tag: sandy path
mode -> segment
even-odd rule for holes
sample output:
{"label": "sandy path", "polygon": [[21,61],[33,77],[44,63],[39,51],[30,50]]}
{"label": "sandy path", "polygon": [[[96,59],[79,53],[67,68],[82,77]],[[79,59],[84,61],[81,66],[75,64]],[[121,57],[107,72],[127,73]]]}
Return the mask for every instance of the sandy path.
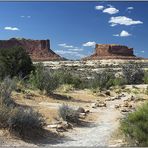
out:
{"label": "sandy path", "polygon": [[116,100],[107,102],[107,106],[106,108],[102,108],[92,109],[93,112],[98,112],[99,116],[99,117],[95,126],[85,127],[77,128],[73,131],[71,133],[67,133],[67,135],[66,135],[70,140],[61,141],[63,142],[61,143],[56,144],[53,146],[109,146],[108,142],[113,131],[115,131],[118,127],[119,120],[118,120],[121,115],[119,111],[114,108],[115,104],[118,104],[122,102],[124,98],[121,100]]}

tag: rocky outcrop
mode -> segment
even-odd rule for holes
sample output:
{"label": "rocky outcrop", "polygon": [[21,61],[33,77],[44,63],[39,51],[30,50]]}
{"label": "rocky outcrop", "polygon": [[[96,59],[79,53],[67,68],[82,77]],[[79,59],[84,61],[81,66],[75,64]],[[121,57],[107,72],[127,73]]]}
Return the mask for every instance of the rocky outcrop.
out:
{"label": "rocky outcrop", "polygon": [[58,55],[50,49],[50,41],[48,40],[39,40],[23,39],[24,38],[20,39],[12,38],[8,40],[0,40],[0,49],[10,48],[15,47],[21,47],[25,49],[28,54],[29,54],[33,61],[41,61],[58,60],[63,60],[63,58]]}
{"label": "rocky outcrop", "polygon": [[105,59],[137,59],[137,58],[133,53],[133,48],[128,48],[127,46],[112,44],[96,44],[95,51],[96,52],[92,55],[83,59],[84,60],[90,60]]}

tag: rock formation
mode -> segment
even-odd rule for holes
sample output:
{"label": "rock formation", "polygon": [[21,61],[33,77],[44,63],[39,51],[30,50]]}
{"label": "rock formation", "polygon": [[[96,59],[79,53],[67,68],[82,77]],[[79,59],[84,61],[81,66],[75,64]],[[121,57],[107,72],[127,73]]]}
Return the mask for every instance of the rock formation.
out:
{"label": "rock formation", "polygon": [[41,61],[58,60],[63,60],[63,58],[58,55],[51,50],[50,47],[50,41],[48,40],[39,40],[23,39],[24,38],[20,39],[12,38],[8,40],[0,40],[0,49],[10,48],[15,47],[21,47],[25,49],[28,54],[29,54],[33,61]]}
{"label": "rock formation", "polygon": [[96,44],[95,51],[96,52],[92,55],[88,57],[86,57],[82,60],[90,60],[105,59],[137,59],[137,58],[134,54],[133,52],[133,48],[128,48],[127,46],[112,44]]}

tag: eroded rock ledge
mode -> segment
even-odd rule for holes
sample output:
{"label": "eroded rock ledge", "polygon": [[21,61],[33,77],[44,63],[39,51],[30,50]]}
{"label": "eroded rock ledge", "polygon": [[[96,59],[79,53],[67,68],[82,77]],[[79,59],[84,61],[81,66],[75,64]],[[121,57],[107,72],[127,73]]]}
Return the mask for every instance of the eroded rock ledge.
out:
{"label": "eroded rock ledge", "polygon": [[90,60],[105,59],[142,59],[140,58],[135,56],[134,53],[133,48],[130,48],[126,46],[114,44],[96,44],[95,49],[95,53],[90,56],[84,58],[81,60]]}
{"label": "eroded rock ledge", "polygon": [[10,48],[15,47],[21,47],[25,49],[32,59],[34,61],[43,61],[58,60],[62,60],[64,59],[50,49],[50,41],[48,40],[35,40],[20,38],[12,38],[8,40],[0,40],[0,49]]}

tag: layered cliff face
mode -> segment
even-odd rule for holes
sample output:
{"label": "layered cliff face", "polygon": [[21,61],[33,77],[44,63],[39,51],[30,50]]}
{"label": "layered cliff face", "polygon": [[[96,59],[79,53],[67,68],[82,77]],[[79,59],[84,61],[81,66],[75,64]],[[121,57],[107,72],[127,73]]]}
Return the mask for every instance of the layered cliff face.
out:
{"label": "layered cliff face", "polygon": [[105,59],[136,59],[138,58],[134,55],[133,50],[133,48],[129,48],[126,46],[121,45],[109,44],[96,44],[95,51],[96,52],[92,55],[83,59],[84,60],[90,60]]}
{"label": "layered cliff face", "polygon": [[28,54],[29,54],[33,61],[40,61],[57,60],[63,60],[63,58],[58,55],[51,50],[50,47],[50,41],[48,40],[37,40],[23,39],[19,39],[13,38],[9,40],[0,40],[0,49],[10,48],[15,47],[21,47],[25,49]]}

